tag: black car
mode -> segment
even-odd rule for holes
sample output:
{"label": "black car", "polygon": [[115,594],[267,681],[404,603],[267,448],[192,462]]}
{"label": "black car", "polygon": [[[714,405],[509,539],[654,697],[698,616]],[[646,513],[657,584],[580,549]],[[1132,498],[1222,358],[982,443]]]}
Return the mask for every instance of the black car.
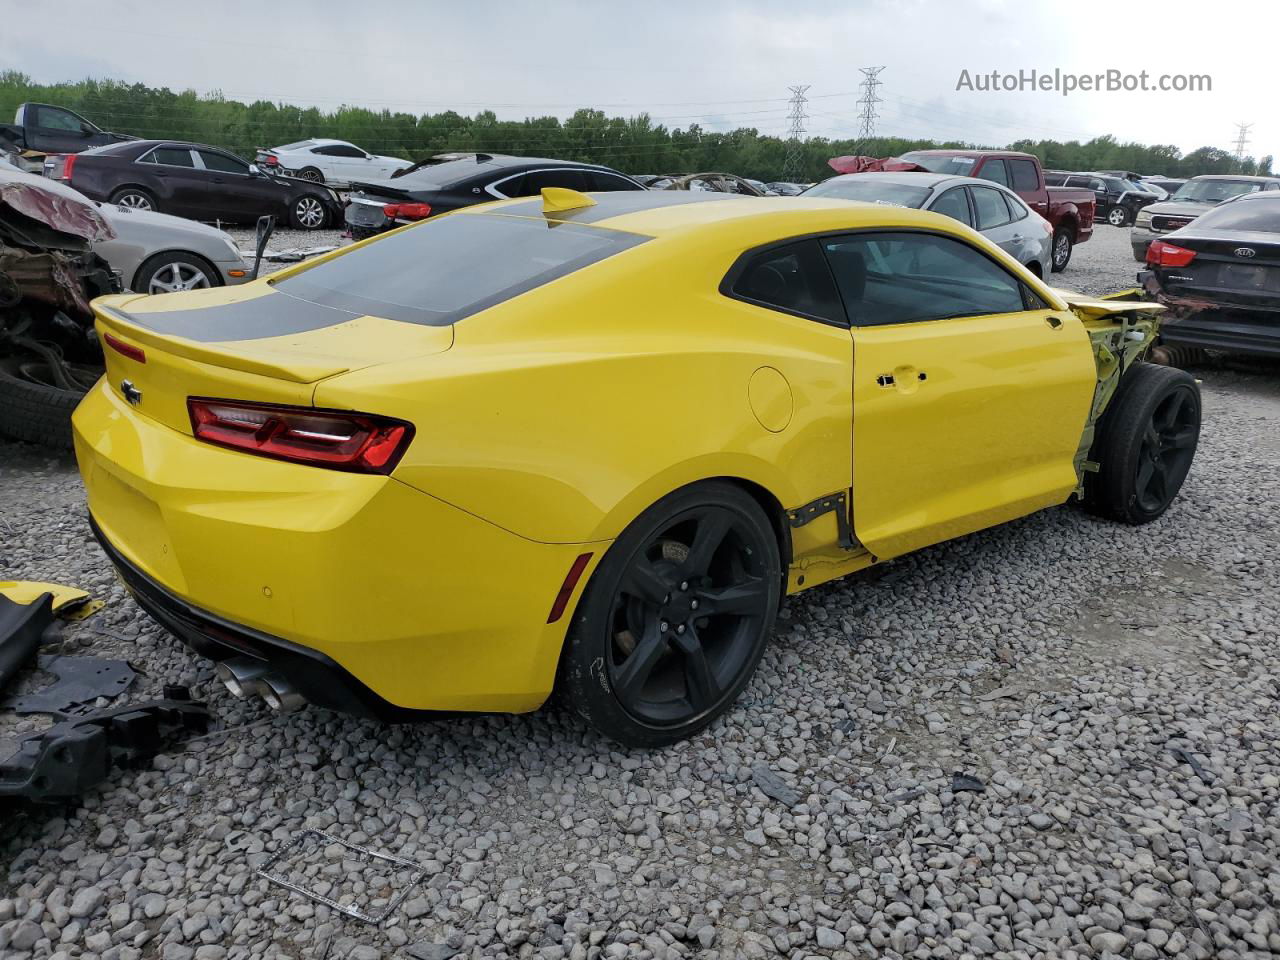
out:
{"label": "black car", "polygon": [[317,229],[339,223],[342,209],[336,194],[327,187],[301,180],[270,175],[233,154],[213,146],[175,141],[139,140],[103,146],[80,153],[58,156],[46,165],[45,176],[68,183],[92,199],[206,221],[251,222],[268,213],[295,229]]}
{"label": "black car", "polygon": [[345,219],[354,239],[362,239],[406,223],[474,204],[509,198],[538,195],[544,187],[562,187],[586,192],[646,189],[639,182],[608,167],[560,160],[494,155],[479,153],[454,160],[422,166],[390,179],[352,184],[353,191],[346,209]]}
{"label": "black car", "polygon": [[1146,260],[1149,270],[1138,275],[1146,290],[1170,308],[1161,327],[1161,339],[1164,343],[1280,357],[1280,190],[1238,196],[1200,215],[1192,223],[1150,242]]}
{"label": "black car", "polygon": [[1104,221],[1114,226],[1125,226],[1131,224],[1141,208],[1160,199],[1155,194],[1142,190],[1127,178],[1096,173],[1074,173],[1059,171],[1045,171],[1045,182],[1049,185],[1081,188],[1094,190],[1097,202],[1095,221]]}

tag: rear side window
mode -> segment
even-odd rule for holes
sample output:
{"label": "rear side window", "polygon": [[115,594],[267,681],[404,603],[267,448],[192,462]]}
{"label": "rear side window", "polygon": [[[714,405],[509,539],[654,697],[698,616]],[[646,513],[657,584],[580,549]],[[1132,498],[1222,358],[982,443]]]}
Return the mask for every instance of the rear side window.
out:
{"label": "rear side window", "polygon": [[359,314],[442,327],[647,241],[649,237],[582,225],[502,216],[462,214],[442,217],[390,235],[271,284],[280,292],[310,302]]}
{"label": "rear side window", "polygon": [[1007,223],[1012,219],[1002,194],[993,188],[981,187],[972,187],[972,193],[978,221],[976,229],[987,230]]}
{"label": "rear side window", "polygon": [[816,240],[802,240],[766,249],[756,254],[731,273],[728,292],[734,297],[757,305],[825,322],[846,325],[847,321],[829,269]]}
{"label": "rear side window", "polygon": [[189,149],[181,148],[157,148],[141,158],[141,162],[147,162],[173,166],[194,167],[194,163]]}
{"label": "rear side window", "polygon": [[628,179],[615,174],[598,171],[585,171],[584,175],[586,179],[588,191],[621,191],[642,189],[639,185]]}
{"label": "rear side window", "polygon": [[1039,188],[1039,179],[1037,175],[1035,162],[1027,159],[1010,158],[1006,161],[1011,177],[1011,188],[1018,192],[1033,192]]}
{"label": "rear side window", "polygon": [[987,158],[977,174],[978,178],[1001,184],[1008,187],[1010,183],[1004,160],[1000,158]]}

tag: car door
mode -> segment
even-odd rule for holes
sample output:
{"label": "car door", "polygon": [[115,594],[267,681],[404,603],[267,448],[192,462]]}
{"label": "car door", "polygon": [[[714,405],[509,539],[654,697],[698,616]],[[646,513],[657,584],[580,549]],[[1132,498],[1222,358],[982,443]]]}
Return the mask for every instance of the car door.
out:
{"label": "car door", "polygon": [[961,238],[923,231],[885,231],[824,238],[822,244],[849,315],[853,344],[853,525],[858,539],[877,557],[891,557],[1063,502],[1077,485],[1074,465],[1096,383],[1090,340],[1079,319],[1068,310],[1052,310],[1012,274]]}
{"label": "car door", "polygon": [[285,189],[279,183],[264,175],[253,175],[248,163],[230,154],[209,148],[200,148],[196,152],[206,182],[204,219],[216,219],[247,223],[264,214],[280,215]]}
{"label": "car door", "polygon": [[193,218],[205,217],[208,201],[208,185],[205,171],[197,165],[193,149],[186,146],[174,144],[157,147],[139,157],[136,163],[141,166],[139,178],[145,186],[155,194],[158,210],[164,213]]}
{"label": "car door", "polygon": [[75,153],[86,149],[93,134],[92,130],[86,130],[86,121],[71,111],[48,105],[33,105],[23,134],[27,145],[32,150],[47,153]]}
{"label": "car door", "polygon": [[963,185],[948,188],[933,196],[925,205],[925,209],[948,216],[970,227],[974,227],[974,220],[967,191]]}
{"label": "car door", "polygon": [[325,159],[332,174],[326,173],[327,178],[342,183],[380,179],[389,175],[363,151],[351,145],[345,144],[335,144],[320,149],[325,155]]}

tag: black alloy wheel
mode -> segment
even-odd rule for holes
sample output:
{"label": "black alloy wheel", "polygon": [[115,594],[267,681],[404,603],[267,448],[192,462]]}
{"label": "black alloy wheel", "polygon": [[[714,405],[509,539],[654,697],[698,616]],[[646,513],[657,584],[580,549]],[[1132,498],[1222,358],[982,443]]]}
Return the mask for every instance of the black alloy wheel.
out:
{"label": "black alloy wheel", "polygon": [[777,537],[762,510],[748,494],[731,484],[710,481],[670,495],[635,521],[605,556],[580,604],[562,662],[562,686],[574,707],[607,736],[633,746],[657,746],[685,738],[712,721],[730,706],[754,671],[773,625],[782,585]]}
{"label": "black alloy wheel", "polygon": [[1190,390],[1179,390],[1167,394],[1160,402],[1148,423],[1142,439],[1135,482],[1136,505],[1147,513],[1162,512],[1180,487],[1188,473],[1195,453],[1199,432],[1199,406]]}

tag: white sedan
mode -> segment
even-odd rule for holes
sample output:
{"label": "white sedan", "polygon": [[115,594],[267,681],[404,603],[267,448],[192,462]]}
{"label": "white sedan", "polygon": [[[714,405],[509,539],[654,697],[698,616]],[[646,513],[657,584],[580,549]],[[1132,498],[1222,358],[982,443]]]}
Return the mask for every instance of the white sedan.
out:
{"label": "white sedan", "polygon": [[412,166],[412,161],[372,154],[348,142],[338,140],[314,138],[259,151],[256,158],[257,163],[271,169],[314,182],[335,185],[348,185],[353,182],[388,178],[397,171]]}

